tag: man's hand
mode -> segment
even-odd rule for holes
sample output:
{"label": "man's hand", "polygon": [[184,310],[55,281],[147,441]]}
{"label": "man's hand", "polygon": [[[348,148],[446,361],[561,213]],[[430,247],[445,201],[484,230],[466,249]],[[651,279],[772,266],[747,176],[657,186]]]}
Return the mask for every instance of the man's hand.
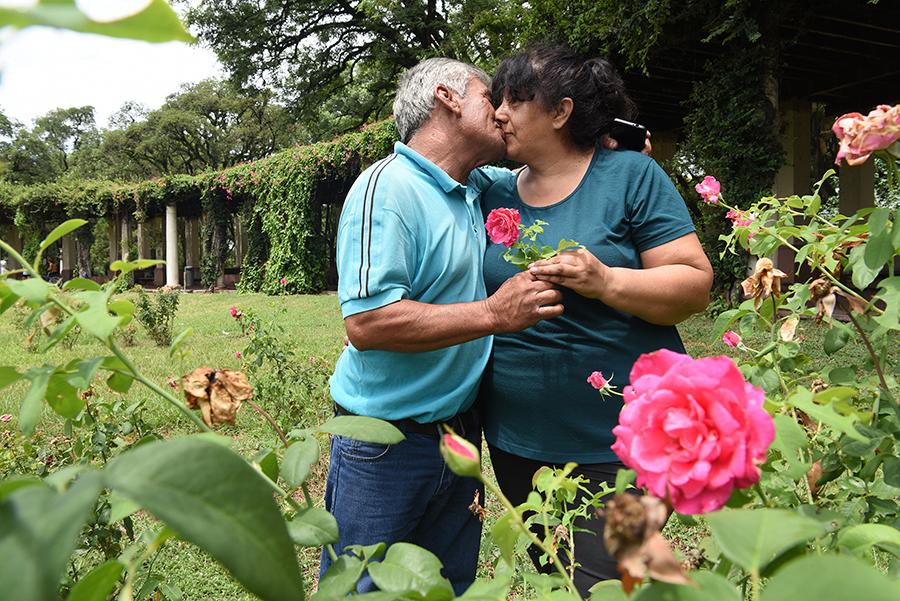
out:
{"label": "man's hand", "polygon": [[535,279],[529,272],[522,272],[505,281],[498,290],[485,301],[486,305],[495,325],[494,333],[505,333],[519,331],[532,326],[542,320],[560,316],[563,312],[563,307],[560,303],[563,295],[552,284]]}

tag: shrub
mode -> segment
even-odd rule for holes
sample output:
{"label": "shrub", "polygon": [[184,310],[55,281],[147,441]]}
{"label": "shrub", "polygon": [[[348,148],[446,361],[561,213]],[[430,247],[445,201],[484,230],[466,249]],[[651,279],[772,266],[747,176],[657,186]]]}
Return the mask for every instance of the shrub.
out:
{"label": "shrub", "polygon": [[138,297],[135,315],[138,321],[147,329],[148,333],[157,345],[164,346],[171,344],[174,319],[176,314],[180,298],[177,292],[160,291],[156,293],[156,301],[152,301],[147,293],[138,288]]}

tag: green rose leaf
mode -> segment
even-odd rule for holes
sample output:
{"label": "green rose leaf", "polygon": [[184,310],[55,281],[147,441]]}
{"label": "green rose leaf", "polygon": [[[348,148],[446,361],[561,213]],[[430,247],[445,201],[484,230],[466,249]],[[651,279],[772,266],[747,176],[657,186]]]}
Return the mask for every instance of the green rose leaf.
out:
{"label": "green rose leaf", "polygon": [[339,600],[346,597],[350,592],[355,590],[357,582],[362,575],[366,564],[358,558],[348,555],[342,555],[331,564],[319,582],[316,594],[312,596],[312,601],[324,601]]}
{"label": "green rose leaf", "polygon": [[125,567],[121,562],[114,560],[110,560],[98,566],[78,581],[72,589],[66,601],[106,601],[110,593],[114,590]]}
{"label": "green rose leaf", "polygon": [[851,332],[847,327],[840,324],[834,324],[832,328],[828,330],[824,338],[823,348],[828,355],[832,355],[844,347],[849,341]]}
{"label": "green rose leaf", "polygon": [[508,565],[513,566],[513,559],[515,551],[515,546],[519,535],[519,531],[515,524],[514,516],[511,512],[507,512],[495,522],[491,530],[491,536],[494,543],[500,551],[501,555]]}
{"label": "green rose leaf", "polygon": [[855,426],[857,420],[852,416],[845,416],[838,413],[832,405],[819,405],[814,402],[813,395],[808,389],[799,388],[787,399],[787,403],[804,412],[817,422],[824,424],[861,442],[867,442],[867,438],[858,431]]}
{"label": "green rose leaf", "polygon": [[365,442],[381,444],[396,444],[405,439],[403,433],[393,425],[383,420],[362,416],[337,416],[330,419],[319,426],[319,431],[341,436]]}
{"label": "green rose leaf", "polygon": [[0,8],[0,24],[20,28],[32,26],[44,26],[60,28],[85,33],[92,33],[111,37],[135,39],[153,42],[163,42],[174,41],[193,42],[194,38],[186,30],[179,20],[177,15],[165,0],[152,0],[140,11],[115,21],[101,22],[92,20],[78,8],[75,0],[42,0],[35,5],[21,8]]}
{"label": "green rose leaf", "polygon": [[288,524],[288,531],[295,544],[306,547],[312,547],[339,542],[338,524],[334,516],[324,509],[312,507],[298,512],[296,516]]}
{"label": "green rose leaf", "polygon": [[294,549],[279,509],[263,476],[230,449],[202,438],[188,437],[148,443],[122,454],[109,463],[106,469],[107,482],[112,489],[130,498],[174,529],[182,538],[199,546],[220,562],[249,590],[264,600],[304,599],[303,586]]}
{"label": "green rose leaf", "polygon": [[81,475],[66,492],[62,493],[46,485],[28,486],[15,491],[0,504],[0,551],[0,583],[14,583],[14,598],[31,601],[57,601],[60,582],[70,557],[75,548],[78,535],[96,501],[102,486],[102,476],[95,472],[88,472]]}
{"label": "green rose leaf", "polygon": [[762,601],[796,601],[800,599],[844,600],[861,599],[868,601],[896,601],[900,596],[900,584],[887,578],[876,569],[852,557],[847,556],[809,555],[788,563],[770,580],[761,597]]}
{"label": "green rose leaf", "polygon": [[45,239],[39,244],[39,250],[42,252],[48,248],[52,244],[64,236],[88,223],[88,221],[81,219],[70,219],[61,224],[51,231]]}
{"label": "green rose leaf", "polygon": [[759,571],[788,549],[825,533],[827,529],[825,525],[817,521],[785,510],[769,509],[754,509],[750,510],[725,510],[705,515],[714,539],[727,557],[747,571]]}
{"label": "green rose leaf", "polygon": [[[712,572],[693,572],[689,575],[695,581],[697,586],[671,584],[659,582],[654,582],[650,585],[639,589],[637,594],[633,596],[633,601],[741,601],[741,596],[735,586],[722,576]],[[598,596],[598,601],[605,598]]]}
{"label": "green rose leaf", "polygon": [[295,488],[301,485],[307,478],[311,469],[319,459],[320,453],[319,444],[313,435],[309,434],[305,438],[290,445],[287,449],[280,470],[280,475],[291,488]]}
{"label": "green rose leaf", "polygon": [[453,590],[450,582],[441,575],[442,564],[434,554],[413,544],[400,542],[390,546],[384,559],[380,562],[369,564],[368,569],[374,583],[381,591],[398,593],[413,592],[436,600],[434,589],[446,593],[445,599],[453,599]]}
{"label": "green rose leaf", "polygon": [[803,476],[809,469],[810,465],[800,460],[799,452],[808,446],[808,440],[806,435],[795,419],[783,414],[779,414],[774,417],[776,436],[771,446],[778,452],[788,465],[787,475],[795,480]]}
{"label": "green rose leaf", "polygon": [[861,557],[868,554],[873,546],[877,546],[882,549],[891,552],[896,556],[900,557],[900,530],[885,524],[870,524],[859,524],[842,529],[837,535],[837,546],[844,548]]}

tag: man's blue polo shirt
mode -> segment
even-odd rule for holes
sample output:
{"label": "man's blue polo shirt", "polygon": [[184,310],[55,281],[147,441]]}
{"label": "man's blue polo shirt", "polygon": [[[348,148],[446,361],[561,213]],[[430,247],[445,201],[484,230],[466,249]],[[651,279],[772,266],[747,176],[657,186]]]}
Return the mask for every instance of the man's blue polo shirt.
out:
{"label": "man's blue polo shirt", "polygon": [[[448,304],[486,299],[482,271],[486,234],[480,203],[481,191],[490,184],[490,170],[474,169],[465,186],[452,179],[446,172],[402,143],[395,144],[394,153],[363,171],[348,193],[340,219],[337,244],[338,294],[344,318],[406,299],[432,304]],[[350,344],[340,356],[331,380],[331,396],[342,407],[357,414],[391,420],[411,418],[422,423],[443,420],[471,407],[490,351],[491,337],[482,338],[429,352],[404,353],[375,350],[360,352]]]}

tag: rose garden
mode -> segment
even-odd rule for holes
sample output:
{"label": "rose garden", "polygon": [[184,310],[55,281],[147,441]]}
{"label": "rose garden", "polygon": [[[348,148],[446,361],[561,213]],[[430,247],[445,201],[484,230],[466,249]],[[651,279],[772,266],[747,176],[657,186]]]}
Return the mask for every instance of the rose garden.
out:
{"label": "rose garden", "polygon": [[[405,436],[389,422],[356,415],[336,415],[328,381],[347,342],[337,296],[330,292],[338,205],[361,170],[388,153],[398,135],[390,119],[372,119],[370,125],[329,141],[301,144],[227,167],[141,179],[67,179],[34,183],[0,180],[0,521],[0,600],[340,599],[443,601],[457,598],[435,554],[407,542],[358,546],[338,556],[339,524],[322,505],[331,435],[393,446]],[[582,600],[574,584],[576,518],[604,516],[603,542],[617,563],[619,577],[593,586],[591,600],[778,601],[900,598],[900,388],[897,377],[900,319],[900,111],[895,89],[885,86],[879,101],[836,112],[823,101],[817,105],[826,128],[818,137],[780,136],[794,164],[773,169],[767,184],[749,188],[742,174],[756,168],[737,151],[732,164],[704,158],[694,112],[693,156],[674,150],[662,160],[686,201],[717,275],[710,307],[678,325],[687,354],[663,350],[642,355],[628,375],[600,366],[582,376],[599,405],[621,405],[612,449],[626,467],[601,494],[591,494],[572,464],[537,471],[527,501],[516,506],[502,494],[485,451],[448,428],[439,449],[449,471],[483,481],[486,493],[468,508],[483,522],[477,579],[460,600]],[[578,240],[543,240],[545,222],[522,223],[517,210],[500,208],[486,217],[486,237],[507,248],[502,258],[519,268],[580,247]],[[153,0],[147,13],[165,11],[109,35],[149,39],[188,35],[167,3]],[[72,22],[35,10],[2,9],[0,23],[70,27]],[[781,129],[814,130],[809,114],[783,105]],[[812,178],[797,166],[812,146],[824,148],[825,164]],[[366,573],[379,590],[358,595],[355,587]],[[858,200],[859,177],[867,178],[871,200]],[[321,579],[318,569],[322,549],[333,562]],[[536,549],[547,572],[536,571],[527,549]],[[109,267],[99,274],[87,258],[98,254]],[[661,132],[656,149],[669,153],[668,132]]]}

